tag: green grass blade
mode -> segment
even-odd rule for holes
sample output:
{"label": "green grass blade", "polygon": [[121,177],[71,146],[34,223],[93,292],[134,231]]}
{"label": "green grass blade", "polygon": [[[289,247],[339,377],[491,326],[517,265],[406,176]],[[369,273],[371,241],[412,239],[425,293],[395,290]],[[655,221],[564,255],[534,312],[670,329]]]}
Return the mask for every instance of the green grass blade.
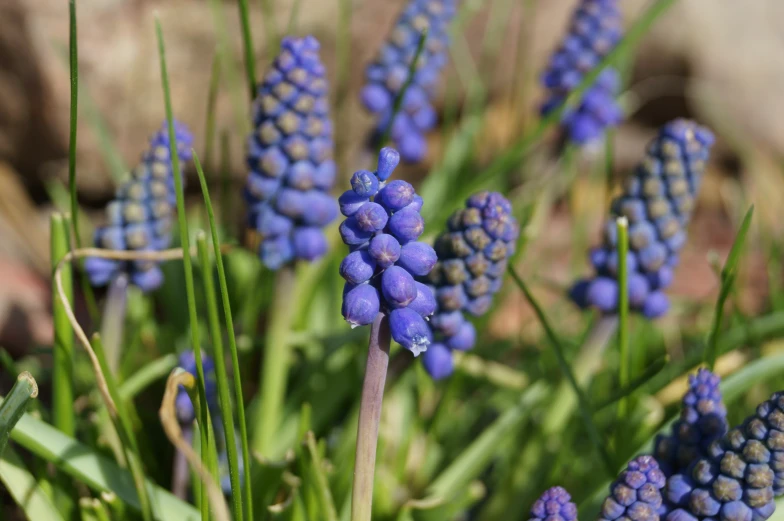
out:
{"label": "green grass blade", "polygon": [[[197,382],[199,401],[204,404],[208,404],[205,382],[205,375],[203,366],[201,350],[200,327],[196,305],[194,280],[192,262],[190,252],[189,233],[184,198],[182,173],[177,152],[177,142],[175,136],[170,92],[163,33],[160,22],[156,15],[155,25],[159,56],[162,87],[169,135],[170,154],[175,188],[179,233],[184,254],[183,263],[187,305],[190,325],[191,343],[195,358],[197,373]],[[209,447],[214,445],[215,440],[208,437],[208,429],[202,428],[201,433],[202,446],[201,456],[203,461],[208,462]],[[207,407],[201,407],[199,421],[202,426],[209,426],[209,416]],[[203,507],[207,513],[204,518],[209,518],[209,510],[205,500]]]}
{"label": "green grass blade", "polygon": [[[133,403],[121,400],[115,377],[110,368],[100,336],[97,332],[93,336],[91,344],[98,360],[108,388],[109,393],[117,408],[117,417],[112,419],[126,456],[138,495],[143,518],[147,521],[151,521],[154,517],[154,507],[151,502],[142,464],[142,459],[135,431],[134,431],[129,410]],[[139,415],[134,412],[134,417]]]}
{"label": "green grass blade", "polygon": [[77,135],[78,105],[78,54],[76,9],[75,0],[69,0],[69,54],[70,88],[69,157],[68,165],[71,212],[71,218],[73,222],[73,231],[77,247],[81,247],[82,243],[79,230],[77,189],[76,184],[76,157]]}
{"label": "green grass blade", "polygon": [[442,472],[434,479],[428,489],[428,494],[434,498],[446,499],[451,497],[457,491],[461,490],[484,470],[496,453],[499,445],[505,438],[519,426],[532,406],[547,395],[547,387],[541,382],[537,382],[522,393],[518,404],[514,407],[507,410],[486,429]]}
{"label": "green grass blade", "polygon": [[220,89],[221,69],[220,53],[216,52],[213,58],[211,69],[210,80],[207,102],[205,130],[205,140],[204,145],[205,163],[208,169],[212,168],[212,162],[214,145],[216,130],[216,110],[218,93]]}
{"label": "green grass blade", "polygon": [[30,474],[22,459],[10,446],[5,451],[0,459],[0,479],[10,494],[25,514],[26,518],[30,520],[53,521],[63,521],[62,517],[48,495],[42,490],[34,476]]}
{"label": "green grass blade", "polygon": [[[620,354],[619,369],[619,384],[623,389],[629,385],[631,364],[629,338],[629,318],[628,265],[627,258],[629,245],[628,232],[628,221],[625,217],[621,217],[616,220],[618,265],[618,313],[619,317],[618,338]],[[621,419],[627,414],[628,400],[624,397],[619,401],[618,414]]]}
{"label": "green grass blade", "polygon": [[714,317],[705,352],[705,363],[712,371],[718,355],[717,350],[719,333],[722,326],[724,305],[727,298],[730,294],[737,276],[737,269],[742,249],[743,249],[754,212],[754,206],[752,205],[747,212],[742,223],[721,273],[721,285],[714,313]]}
{"label": "green grass blade", "polygon": [[253,509],[251,475],[251,460],[241,379],[241,373],[232,313],[225,270],[221,253],[217,227],[205,176],[195,150],[193,154],[195,167],[199,177],[202,193],[207,211],[217,270],[218,274],[221,297],[232,364],[232,371],[234,375],[234,397],[237,411],[243,460],[245,464],[245,474],[244,478],[246,511],[248,519],[253,519]]}
{"label": "green grass blade", "polygon": [[292,35],[296,31],[296,27],[299,15],[300,9],[301,0],[293,0],[293,2],[290,13],[288,21],[286,27],[285,35]]}
{"label": "green grass blade", "polygon": [[414,80],[418,63],[421,57],[428,35],[428,30],[426,29],[421,32],[417,48],[413,58],[409,65],[407,77],[401,88],[394,98],[391,116],[382,134],[378,144],[379,149],[383,148],[389,140],[395,119],[401,109],[404,97],[408,89]]}
{"label": "green grass blade", "polygon": [[248,85],[249,95],[251,100],[255,97],[256,83],[255,61],[254,48],[249,11],[248,0],[239,0],[238,6],[242,29],[243,53],[246,75],[246,80]]}
{"label": "green grass blade", "polygon": [[[232,200],[231,173],[230,138],[228,132],[221,132],[220,146],[221,144],[220,173],[219,207],[221,214],[220,223],[227,234],[230,229],[230,224],[232,221],[232,209],[231,200]],[[219,245],[219,242],[214,243]]]}
{"label": "green grass blade", "polygon": [[207,306],[208,321],[213,348],[213,355],[222,422],[224,431],[226,449],[228,458],[229,474],[232,493],[232,515],[235,520],[243,520],[243,505],[236,437],[232,409],[232,404],[229,394],[228,374],[226,370],[222,334],[213,277],[213,268],[207,243],[206,234],[199,232],[196,237],[197,249],[202,271],[202,277],[204,285],[204,294]]}
{"label": "green grass blade", "polygon": [[[11,434],[12,440],[38,457],[50,462],[56,467],[97,492],[111,492],[130,507],[137,511],[142,510],[131,475],[116,464],[75,439],[65,435],[53,427],[25,413]],[[147,483],[154,503],[157,507],[155,520],[170,521],[174,519],[186,521],[199,521],[199,513],[194,507],[178,499],[167,491],[148,481]]]}
{"label": "green grass blade", "polygon": [[[53,397],[52,412],[54,425],[67,435],[73,436],[75,432],[73,377],[74,333],[63,304],[58,297],[56,288],[53,288],[53,314],[55,333],[53,352],[53,371],[52,375]],[[66,221],[61,214],[54,214],[50,216],[51,264],[53,273],[60,261],[70,251],[69,231]],[[73,301],[72,263],[62,265],[61,272],[62,282],[66,297],[69,302]]]}
{"label": "green grass blade", "polygon": [[601,457],[610,475],[614,474],[614,467],[597,428],[592,419],[592,408],[588,399],[578,383],[576,378],[566,359],[561,341],[550,324],[542,308],[525,283],[514,270],[513,266],[509,266],[508,270],[516,284],[532,307],[553,347],[561,370],[569,383],[579,403],[578,408],[587,433],[596,450]]}
{"label": "green grass blade", "polygon": [[28,403],[38,395],[38,387],[36,382],[29,372],[25,371],[18,375],[16,382],[7,396],[0,406],[0,453],[1,455],[8,441],[11,432],[26,410]]}
{"label": "green grass blade", "polygon": [[166,378],[171,371],[177,366],[178,361],[176,354],[169,354],[155,359],[132,373],[119,387],[119,395],[122,400],[131,400],[150,385],[155,382]]}

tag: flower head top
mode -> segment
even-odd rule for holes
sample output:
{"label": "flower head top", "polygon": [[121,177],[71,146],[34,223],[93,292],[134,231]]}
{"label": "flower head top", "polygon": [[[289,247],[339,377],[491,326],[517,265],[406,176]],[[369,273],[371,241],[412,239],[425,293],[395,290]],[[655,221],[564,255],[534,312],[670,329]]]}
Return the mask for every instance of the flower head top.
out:
{"label": "flower head top", "polygon": [[758,406],[755,413],[746,419],[742,425],[729,431],[719,440],[710,445],[707,456],[695,460],[684,473],[674,475],[667,480],[666,498],[672,508],[667,517],[668,521],[701,521],[705,520],[738,521],[763,521],[771,516],[775,509],[774,497],[784,493],[784,393],[780,392]]}
{"label": "flower head top", "polygon": [[595,277],[578,281],[572,289],[571,298],[581,307],[595,307],[605,313],[616,313],[618,291],[617,276],[618,264],[616,226],[615,217],[623,216],[628,220],[629,254],[627,258],[629,303],[632,310],[638,311],[648,318],[656,318],[666,313],[670,304],[663,290],[671,284],[679,252],[686,242],[687,228],[699,189],[701,177],[714,139],[709,130],[689,120],[677,119],[663,126],[654,140],[649,144],[645,157],[628,180],[621,195],[614,200],[611,207],[612,218],[606,223],[603,244],[590,252],[590,260],[597,273]]}
{"label": "flower head top", "polygon": [[726,410],[719,387],[720,378],[709,370],[702,368],[694,375],[689,375],[689,388],[682,401],[681,417],[673,424],[671,434],[657,437],[654,452],[656,458],[667,476],[685,471],[690,464],[700,458],[707,456],[709,445],[724,435],[728,430]]}
{"label": "flower head top", "polygon": [[529,521],[576,521],[577,517],[577,507],[571,500],[569,493],[563,487],[557,486],[546,490],[534,504],[530,512],[530,517]]}
{"label": "flower head top", "polygon": [[439,259],[434,268],[424,281],[431,284],[436,295],[438,307],[430,323],[437,341],[428,352],[423,361],[428,372],[437,380],[451,374],[453,367],[452,350],[468,350],[474,347],[476,334],[473,324],[464,317],[464,311],[474,316],[479,316],[487,312],[491,305],[494,294],[499,291],[509,258],[514,252],[520,228],[512,213],[511,204],[500,193],[483,191],[472,195],[466,202],[466,207],[454,212],[447,222],[447,230],[436,239],[435,248]]}
{"label": "flower head top", "polygon": [[[620,14],[616,0],[582,0],[574,13],[568,33],[561,45],[551,58],[542,80],[549,95],[540,110],[545,117],[562,104],[567,97],[616,45],[622,34]],[[598,140],[607,128],[616,125],[622,120],[623,114],[615,99],[619,85],[619,78],[616,69],[608,67],[602,71],[596,81],[584,94],[575,108],[567,110],[562,119],[562,125],[571,140],[579,145]]]}
{"label": "flower head top", "polygon": [[250,170],[245,191],[249,207],[249,225],[260,238],[259,256],[268,268],[275,270],[298,259],[313,261],[325,254],[328,246],[322,228],[337,217],[337,206],[329,191],[334,183],[336,173],[333,158],[332,124],[329,118],[325,69],[319,58],[319,42],[311,36],[303,38],[284,38],[281,44],[282,49],[260,86],[253,107],[254,131],[248,140],[247,163]]}
{"label": "flower head top", "polygon": [[638,457],[631,461],[615,482],[611,486],[611,493],[604,501],[599,521],[631,520],[638,521],[659,521],[663,501],[662,490],[665,485],[665,477],[654,458],[646,455]]}
{"label": "flower head top", "polygon": [[[205,387],[208,405],[211,411],[219,411],[217,399],[217,386],[215,378],[215,374],[214,363],[210,357],[202,352],[202,365],[205,377]],[[180,386],[177,394],[175,403],[177,419],[180,424],[185,425],[192,423],[195,419],[195,412],[193,404],[187,392],[184,387]],[[181,353],[178,360],[178,366],[197,378],[197,369],[195,355],[192,349]]]}
{"label": "flower head top", "polygon": [[345,319],[353,327],[370,324],[379,312],[388,313],[392,338],[416,356],[427,350],[432,338],[426,319],[436,310],[435,298],[430,288],[414,278],[426,276],[437,262],[437,256],[433,248],[418,240],[424,230],[424,221],[420,214],[423,201],[416,193],[412,185],[402,180],[387,181],[399,161],[400,155],[392,147],[380,150],[377,170],[373,172],[362,170],[355,172],[351,179],[352,188],[339,196],[340,210],[346,218],[340,226],[340,235],[351,251],[341,263],[340,274],[346,281],[344,291],[342,312]]}
{"label": "flower head top", "polygon": [[[113,250],[158,251],[169,247],[172,239],[171,232],[175,214],[176,197],[169,144],[168,126],[164,123],[161,129],[151,137],[149,149],[143,154],[141,163],[131,173],[131,178],[118,188],[115,199],[106,206],[108,223],[96,230],[94,240],[96,247]],[[155,290],[163,281],[163,274],[155,261],[120,261],[95,257],[90,257],[85,262],[85,270],[93,285],[100,286],[107,284],[121,272],[128,273],[131,282],[145,291]],[[193,138],[186,126],[174,121],[177,154],[180,162],[190,161]]]}
{"label": "flower head top", "polygon": [[397,21],[388,41],[384,43],[376,59],[367,67],[366,74],[367,83],[361,94],[362,102],[368,110],[378,116],[376,138],[381,137],[388,125],[394,109],[394,101],[409,77],[409,67],[416,53],[423,29],[428,31],[424,48],[417,64],[417,70],[409,87],[403,97],[401,108],[392,125],[391,136],[404,161],[416,162],[422,159],[426,153],[425,133],[436,125],[436,113],[432,106],[432,96],[441,70],[446,63],[449,40],[447,32],[448,26],[456,11],[454,0],[412,0]]}

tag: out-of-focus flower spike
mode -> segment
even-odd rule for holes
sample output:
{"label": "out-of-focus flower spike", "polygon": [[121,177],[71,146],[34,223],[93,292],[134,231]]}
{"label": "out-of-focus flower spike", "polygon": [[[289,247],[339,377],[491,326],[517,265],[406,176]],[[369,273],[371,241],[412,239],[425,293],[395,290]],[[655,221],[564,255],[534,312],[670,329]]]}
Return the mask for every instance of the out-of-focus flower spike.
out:
{"label": "out-of-focus flower spike", "polygon": [[[255,232],[260,242],[259,253],[262,261],[269,269],[276,270],[297,260],[313,261],[326,254],[327,242],[321,230],[337,217],[338,206],[329,193],[335,179],[332,127],[328,111],[327,85],[324,67],[319,58],[319,42],[309,35],[304,38],[284,38],[281,44],[282,50],[259,87],[253,106],[254,132],[248,137],[247,164],[250,170],[245,189],[245,197],[249,206],[248,224]],[[345,203],[341,200],[341,211]]]}
{"label": "out-of-focus flower spike", "polygon": [[671,434],[658,436],[655,444],[654,455],[666,476],[685,472],[690,464],[700,458],[706,457],[711,443],[725,435],[728,429],[727,413],[719,387],[720,381],[719,377],[707,369],[702,368],[695,374],[689,376],[689,388],[682,401],[681,417],[672,425]]}
{"label": "out-of-focus flower spike", "polygon": [[[213,421],[219,424],[214,415],[219,412],[217,397],[217,384],[215,378],[214,362],[206,353],[202,353],[202,365],[205,377],[205,388],[208,405],[213,414]],[[183,425],[190,425],[195,419],[195,411],[193,405],[187,392],[181,385],[176,398],[176,412],[178,421]],[[179,367],[196,377],[197,375],[197,369],[195,355],[191,349],[180,354],[178,362]]]}
{"label": "out-of-focus flower spike", "polygon": [[[449,41],[447,29],[456,11],[455,0],[411,0],[398,19],[389,39],[384,43],[376,58],[366,69],[366,84],[361,93],[361,99],[367,110],[376,115],[378,120],[374,138],[379,140],[387,128],[394,109],[394,101],[408,79],[410,66],[416,52],[422,32],[427,29],[427,38],[412,81],[403,97],[400,109],[391,125],[391,137],[402,158],[407,162],[417,162],[423,158],[427,149],[425,134],[435,126],[437,117],[432,105],[432,100],[440,72],[446,63]],[[379,176],[382,181],[388,177],[389,168],[379,168]]]}
{"label": "out-of-focus flower spike", "polygon": [[559,486],[555,486],[545,491],[537,500],[531,508],[529,521],[576,521],[577,517],[577,508],[576,504],[572,502],[570,494],[563,488]]}
{"label": "out-of-focus flower spike", "polygon": [[467,350],[474,347],[476,333],[472,324],[466,320],[464,313],[475,316],[483,315],[492,304],[492,297],[500,289],[507,261],[514,251],[519,233],[519,226],[511,211],[511,204],[500,193],[483,191],[471,196],[466,202],[466,207],[454,212],[447,222],[447,230],[436,239],[435,246],[438,260],[428,277],[420,276],[421,281],[431,285],[435,294],[438,308],[430,321],[434,339],[449,350],[425,362],[425,367],[436,380],[452,374],[451,350]]}
{"label": "out-of-focus flower spike", "polygon": [[638,456],[631,461],[615,482],[611,485],[610,494],[604,501],[600,515],[600,521],[630,520],[637,521],[660,521],[659,513],[663,503],[662,490],[666,484],[666,479],[656,460],[651,456]]}
{"label": "out-of-focus flower spike", "polygon": [[[542,77],[542,83],[549,93],[540,110],[543,116],[547,116],[566,100],[570,93],[581,83],[583,79],[617,44],[622,34],[621,19],[617,0],[582,0],[573,15],[568,32],[561,45],[553,55]],[[570,108],[562,115],[562,126],[571,141],[581,145],[599,140],[607,128],[617,125],[623,119],[623,113],[615,98],[619,85],[618,71],[609,66],[601,72],[595,83],[584,92],[576,107]]]}
{"label": "out-of-focus flower spike", "polygon": [[602,245],[592,250],[589,254],[596,276],[577,281],[570,292],[571,299],[582,308],[594,307],[607,314],[616,313],[618,303],[616,217],[625,216],[629,222],[628,288],[630,308],[651,319],[664,315],[669,310],[669,301],[663,292],[673,280],[673,267],[678,263],[678,256],[686,241],[687,229],[698,193],[700,183],[713,141],[710,131],[694,122],[678,118],[661,128],[656,138],[649,144],[646,155],[625,185],[622,194],[611,203],[611,217],[605,225]]}
{"label": "out-of-focus flower spike", "polygon": [[[168,126],[165,122],[159,131],[151,137],[148,149],[143,153],[141,162],[131,173],[131,178],[117,189],[115,199],[106,206],[107,224],[96,229],[94,243],[96,247],[114,250],[159,251],[168,248],[171,243],[171,232],[176,212],[176,198],[169,142]],[[93,286],[102,286],[111,282],[118,273],[128,273],[133,284],[145,291],[152,291],[163,283],[163,274],[155,261],[119,261],[94,257],[85,260],[85,270]],[[193,137],[184,124],[174,121],[177,156],[182,165],[192,158]]]}

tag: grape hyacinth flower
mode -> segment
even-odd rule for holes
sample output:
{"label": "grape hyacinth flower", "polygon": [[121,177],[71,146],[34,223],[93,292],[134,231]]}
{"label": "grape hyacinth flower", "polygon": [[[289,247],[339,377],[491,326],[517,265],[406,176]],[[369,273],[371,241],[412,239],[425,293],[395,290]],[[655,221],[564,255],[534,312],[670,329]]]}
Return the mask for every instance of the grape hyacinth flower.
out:
{"label": "grape hyacinth flower", "polygon": [[610,486],[610,494],[603,503],[599,521],[631,520],[636,521],[659,521],[663,502],[662,490],[665,486],[666,479],[657,462],[652,456],[645,455],[638,457],[631,461],[615,482]]}
{"label": "grape hyacinth flower", "polygon": [[699,190],[701,179],[714,137],[709,130],[689,120],[677,119],[661,127],[656,138],[649,144],[645,157],[624,186],[623,193],[611,203],[612,218],[605,225],[603,244],[590,252],[590,260],[596,272],[596,276],[578,281],[569,292],[572,299],[581,308],[594,307],[606,314],[615,314],[618,304],[618,266],[616,217],[624,216],[628,221],[629,253],[627,258],[629,307],[649,318],[658,318],[669,310],[669,300],[663,291],[672,283],[674,267],[678,264],[679,254],[687,239],[687,228]]}
{"label": "grape hyacinth flower", "polygon": [[376,173],[362,170],[354,173],[351,179],[352,188],[339,197],[340,210],[346,218],[340,226],[340,234],[351,251],[340,264],[340,274],[346,280],[342,312],[345,319],[353,327],[371,324],[379,313],[388,314],[392,338],[416,356],[427,350],[432,337],[426,320],[435,310],[435,298],[430,288],[415,279],[428,275],[438,259],[432,247],[417,240],[424,231],[424,221],[420,214],[422,199],[416,194],[412,185],[402,180],[386,182],[399,162],[400,155],[392,147],[380,150]]}
{"label": "grape hyacinth flower", "polygon": [[447,222],[447,230],[436,239],[435,245],[438,261],[428,277],[420,277],[421,281],[430,284],[436,297],[437,310],[429,322],[436,341],[424,356],[423,363],[428,373],[435,379],[441,379],[451,374],[453,367],[452,350],[472,350],[476,339],[476,332],[472,323],[465,318],[464,312],[474,316],[480,316],[487,312],[492,303],[493,295],[500,290],[508,259],[513,254],[519,234],[519,226],[512,214],[511,204],[499,193],[483,191],[470,197],[466,202],[466,207],[454,212]]}
{"label": "grape hyacinth flower", "polygon": [[411,163],[420,161],[425,155],[427,146],[424,134],[435,127],[437,118],[432,102],[440,71],[447,62],[448,26],[456,11],[455,0],[412,0],[400,16],[388,40],[382,47],[377,57],[366,69],[366,84],[361,93],[362,102],[367,109],[378,117],[374,141],[381,139],[386,131],[394,110],[394,102],[409,77],[409,69],[417,51],[422,32],[427,29],[427,36],[410,85],[403,95],[402,104],[392,123],[390,135],[403,160]]}
{"label": "grape hyacinth flower", "polygon": [[[202,365],[205,377],[205,389],[209,409],[214,413],[219,411],[217,396],[217,386],[215,378],[215,372],[214,363],[210,357],[202,352]],[[195,412],[193,404],[185,388],[180,386],[175,402],[177,419],[181,425],[190,425],[195,419]],[[197,378],[197,369],[195,355],[192,349],[180,354],[178,360],[178,366]],[[213,423],[217,420],[213,415]]]}
{"label": "grape hyacinth flower", "polygon": [[719,440],[710,445],[707,455],[694,461],[684,474],[675,474],[667,480],[666,498],[671,506],[666,521],[700,521],[705,520],[736,521],[764,521],[772,515],[775,509],[774,497],[784,493],[784,393],[778,392],[757,407],[756,411],[739,426],[731,430]]}
{"label": "grape hyacinth flower", "polygon": [[[622,34],[621,21],[617,0],[581,0],[572,18],[568,34],[550,60],[542,79],[543,84],[548,93],[547,98],[540,110],[543,116],[547,116],[561,105],[569,95],[617,44]],[[562,128],[570,140],[580,146],[599,140],[607,128],[617,125],[623,119],[623,113],[616,100],[620,78],[616,69],[607,66],[599,75],[595,82],[584,92],[576,107],[565,110],[561,122]]]}
{"label": "grape hyacinth flower", "polygon": [[378,435],[391,338],[416,356],[426,351],[432,340],[431,331],[426,320],[436,309],[435,298],[430,287],[415,279],[428,275],[438,259],[432,247],[418,241],[424,230],[424,221],[420,213],[423,203],[411,184],[401,180],[387,181],[400,161],[399,153],[391,148],[382,148],[379,153],[376,172],[358,170],[351,178],[351,188],[339,197],[340,210],[346,218],[338,229],[350,252],[340,264],[340,274],[345,280],[342,310],[343,317],[353,327],[372,324],[359,415],[351,512],[352,521],[371,521],[373,486]]}
{"label": "grape hyacinth flower", "polygon": [[[151,137],[149,149],[144,153],[141,163],[131,173],[131,178],[118,189],[114,200],[107,205],[108,224],[96,229],[94,241],[96,247],[110,250],[159,251],[170,247],[172,238],[171,232],[176,210],[176,197],[169,143],[168,125],[164,123],[161,129]],[[121,273],[128,273],[131,282],[144,291],[152,291],[163,283],[163,275],[156,262],[143,260],[123,261],[89,256],[85,262],[85,270],[93,286],[107,285]],[[174,125],[177,154],[181,163],[190,160],[193,137],[185,125],[176,121]]]}
{"label": "grape hyacinth flower", "polygon": [[654,455],[666,476],[684,472],[692,462],[708,456],[708,449],[711,443],[725,435],[728,429],[726,408],[719,388],[720,378],[709,370],[702,368],[694,375],[689,375],[689,388],[682,401],[681,417],[672,425],[671,434],[658,436],[655,444]]}
{"label": "grape hyacinth flower", "polygon": [[253,123],[255,130],[248,139],[247,162],[250,172],[246,182],[245,194],[249,207],[248,224],[260,238],[259,254],[262,261],[269,269],[276,270],[298,259],[312,261],[324,255],[329,247],[322,229],[337,217],[337,206],[329,191],[333,185],[336,173],[333,152],[332,124],[329,118],[327,87],[324,67],[318,55],[320,45],[313,36],[303,38],[284,38],[281,44],[282,49],[260,86],[253,107]]}
{"label": "grape hyacinth flower", "polygon": [[534,504],[531,509],[529,521],[576,521],[577,517],[577,509],[576,504],[571,501],[571,497],[565,489],[559,486],[546,490]]}

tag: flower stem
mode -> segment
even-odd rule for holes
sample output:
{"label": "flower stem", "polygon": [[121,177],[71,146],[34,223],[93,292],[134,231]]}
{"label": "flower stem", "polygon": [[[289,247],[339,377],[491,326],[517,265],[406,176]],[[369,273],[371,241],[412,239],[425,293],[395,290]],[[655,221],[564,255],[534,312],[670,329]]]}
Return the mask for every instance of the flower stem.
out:
{"label": "flower stem", "polygon": [[290,352],[289,335],[293,318],[293,308],[295,304],[296,278],[292,267],[288,266],[283,268],[276,273],[274,296],[266,332],[261,379],[261,405],[255,419],[254,439],[253,448],[268,458],[273,459],[281,455],[272,453],[276,434],[280,426],[283,410],[290,360]]}
{"label": "flower stem", "polygon": [[383,396],[389,359],[390,337],[388,318],[383,314],[379,314],[372,325],[368,350],[368,356],[360,406],[352,498],[351,521],[371,521],[375,462]]}
{"label": "flower stem", "polygon": [[128,278],[126,274],[121,274],[112,280],[108,289],[101,326],[101,333],[109,367],[113,373],[117,373],[122,355],[122,344],[127,303]]}

